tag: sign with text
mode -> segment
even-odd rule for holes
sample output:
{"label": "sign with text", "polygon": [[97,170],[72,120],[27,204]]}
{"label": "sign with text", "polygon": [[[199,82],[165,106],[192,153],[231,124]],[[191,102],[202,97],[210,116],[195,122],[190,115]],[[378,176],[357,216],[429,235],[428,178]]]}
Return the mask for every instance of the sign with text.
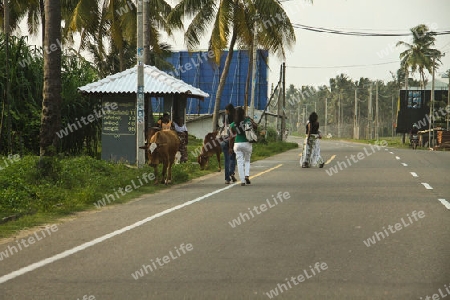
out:
{"label": "sign with text", "polygon": [[117,109],[113,110],[105,110],[105,114],[102,119],[102,159],[105,160],[125,162],[135,165],[136,159],[136,100],[135,95],[109,95],[103,97],[102,107],[110,106],[113,102],[117,104]]}

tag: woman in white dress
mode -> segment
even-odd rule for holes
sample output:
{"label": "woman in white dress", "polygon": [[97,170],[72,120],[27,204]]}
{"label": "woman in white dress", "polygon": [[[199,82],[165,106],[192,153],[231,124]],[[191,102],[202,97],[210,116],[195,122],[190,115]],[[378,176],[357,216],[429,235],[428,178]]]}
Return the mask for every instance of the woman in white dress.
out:
{"label": "woman in white dress", "polygon": [[306,125],[306,135],[305,140],[303,146],[303,152],[300,161],[302,168],[308,168],[318,166],[323,169],[324,162],[320,154],[320,142],[321,136],[319,128],[318,115],[314,111],[309,117],[309,119]]}

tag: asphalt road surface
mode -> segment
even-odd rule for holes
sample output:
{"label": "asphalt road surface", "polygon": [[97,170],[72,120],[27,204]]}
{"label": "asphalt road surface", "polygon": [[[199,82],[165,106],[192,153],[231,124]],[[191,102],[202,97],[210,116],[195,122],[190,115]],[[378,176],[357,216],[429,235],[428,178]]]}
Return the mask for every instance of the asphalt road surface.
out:
{"label": "asphalt road surface", "polygon": [[378,146],[334,141],[322,141],[322,155],[327,162],[324,168],[302,169],[299,165],[299,148],[251,164],[251,186],[224,185],[223,173],[213,174],[153,195],[147,195],[124,205],[110,206],[91,212],[80,214],[76,217],[0,243],[0,299],[288,299],[443,299],[450,296],[450,153],[391,148],[387,145]]}

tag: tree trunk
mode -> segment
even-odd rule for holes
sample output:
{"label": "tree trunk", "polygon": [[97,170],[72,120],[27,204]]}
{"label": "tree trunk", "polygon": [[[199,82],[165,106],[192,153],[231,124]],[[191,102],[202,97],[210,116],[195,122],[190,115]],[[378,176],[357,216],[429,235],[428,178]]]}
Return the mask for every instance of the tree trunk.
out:
{"label": "tree trunk", "polygon": [[250,83],[252,79],[251,77],[252,73],[253,65],[253,59],[251,56],[253,52],[253,46],[254,46],[252,42],[249,53],[249,61],[247,73],[245,88],[244,107],[244,108],[247,114],[247,108],[249,104],[248,102],[250,86]]}
{"label": "tree trunk", "polygon": [[119,66],[120,72],[125,71],[124,53],[124,49],[122,44],[122,47],[118,47],[119,49],[118,48],[119,56]]}
{"label": "tree trunk", "polygon": [[234,51],[233,50],[237,37],[237,31],[235,27],[234,27],[230,43],[229,50],[226,60],[225,59],[224,69],[221,75],[216,95],[215,101],[213,118],[212,125],[212,131],[215,131],[217,127],[218,120],[221,101],[221,97],[226,81]]}
{"label": "tree trunk", "polygon": [[44,40],[44,75],[43,96],[41,122],[40,135],[40,156],[51,156],[56,153],[57,141],[56,131],[60,129],[61,123],[61,116],[60,112],[61,100],[61,21],[61,5],[60,0],[46,0],[44,6],[45,22],[43,31],[45,31]]}
{"label": "tree trunk", "polygon": [[[151,65],[150,38],[151,38],[150,31],[151,18],[150,13],[150,6],[149,1],[143,1],[143,16],[144,22],[143,26],[144,26],[143,30],[144,36],[144,64]],[[146,132],[145,137],[147,136],[148,127],[153,127],[154,125],[152,104],[150,95],[146,94],[144,96],[145,125]]]}

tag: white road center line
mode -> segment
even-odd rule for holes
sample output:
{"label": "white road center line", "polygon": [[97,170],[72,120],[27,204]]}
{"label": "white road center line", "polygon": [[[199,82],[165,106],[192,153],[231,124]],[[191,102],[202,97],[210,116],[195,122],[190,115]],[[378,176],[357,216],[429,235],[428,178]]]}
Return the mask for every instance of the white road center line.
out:
{"label": "white road center line", "polygon": [[[170,208],[139,221],[133,224],[114,231],[110,233],[65,251],[22,268],[0,277],[0,284],[4,283],[10,280],[22,275],[59,260],[81,251],[126,232],[132,230],[160,217],[205,199],[211,196],[231,188],[236,184],[234,184],[214,191],[194,199]],[[259,176],[263,173],[266,173],[283,165],[279,163],[279,165],[253,176],[251,178]]]}
{"label": "white road center line", "polygon": [[434,189],[427,183],[421,183],[426,189],[430,190]]}
{"label": "white road center line", "polygon": [[333,155],[329,158],[331,159],[328,159],[325,163],[325,164],[329,164],[336,156],[337,155]]}
{"label": "white road center line", "polygon": [[393,152],[389,152],[391,154],[395,154]]}
{"label": "white road center line", "polygon": [[450,210],[450,203],[445,199],[438,199],[446,208]]}
{"label": "white road center line", "polygon": [[406,163],[402,163],[403,166],[407,167],[408,165]]}
{"label": "white road center line", "polygon": [[394,157],[398,160],[400,160],[400,157],[398,156]]}
{"label": "white road center line", "polygon": [[414,177],[418,177],[417,173],[413,172],[410,172],[410,174]]}

